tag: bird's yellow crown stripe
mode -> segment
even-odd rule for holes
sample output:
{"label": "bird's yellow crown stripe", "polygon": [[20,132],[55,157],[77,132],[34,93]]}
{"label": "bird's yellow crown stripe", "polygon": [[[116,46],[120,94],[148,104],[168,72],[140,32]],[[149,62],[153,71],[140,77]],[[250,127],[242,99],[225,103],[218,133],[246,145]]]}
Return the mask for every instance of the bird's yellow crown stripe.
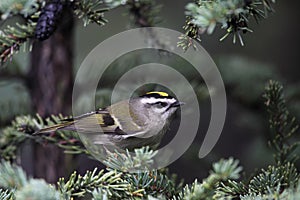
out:
{"label": "bird's yellow crown stripe", "polygon": [[145,94],[158,94],[158,95],[166,97],[170,95],[169,94],[164,92],[152,91],[154,92],[149,92]]}

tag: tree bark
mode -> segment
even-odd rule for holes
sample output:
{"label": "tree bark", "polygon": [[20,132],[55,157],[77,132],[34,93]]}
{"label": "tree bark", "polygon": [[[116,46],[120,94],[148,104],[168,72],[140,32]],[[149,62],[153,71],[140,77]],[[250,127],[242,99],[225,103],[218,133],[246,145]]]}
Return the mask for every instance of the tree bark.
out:
{"label": "tree bark", "polygon": [[[43,117],[47,117],[53,114],[66,113],[70,113],[72,99],[73,72],[72,68],[73,52],[73,25],[74,23],[71,10],[64,10],[63,15],[56,31],[50,38],[42,42],[34,41],[33,48],[31,55],[31,65],[29,73],[29,81],[28,83],[33,104],[34,110]],[[43,146],[36,144],[34,148],[34,176],[46,179],[47,182],[53,183],[57,181],[59,177],[64,176],[64,155],[58,148],[53,145],[43,145]]]}

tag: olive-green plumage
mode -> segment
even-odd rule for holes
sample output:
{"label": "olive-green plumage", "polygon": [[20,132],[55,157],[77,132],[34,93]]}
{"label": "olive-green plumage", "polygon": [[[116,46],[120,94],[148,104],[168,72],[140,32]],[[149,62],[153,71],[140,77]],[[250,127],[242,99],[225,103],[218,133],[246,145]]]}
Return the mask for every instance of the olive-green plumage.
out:
{"label": "olive-green plumage", "polygon": [[142,96],[128,100],[121,101],[106,108],[69,119],[64,120],[59,124],[39,130],[37,133],[47,133],[59,130],[72,130],[81,133],[93,135],[92,140],[94,144],[99,144],[115,146],[122,149],[129,148],[134,148],[148,145],[154,147],[159,145],[160,141],[167,129],[168,123],[171,116],[181,104],[174,98],[163,92],[151,92]]}

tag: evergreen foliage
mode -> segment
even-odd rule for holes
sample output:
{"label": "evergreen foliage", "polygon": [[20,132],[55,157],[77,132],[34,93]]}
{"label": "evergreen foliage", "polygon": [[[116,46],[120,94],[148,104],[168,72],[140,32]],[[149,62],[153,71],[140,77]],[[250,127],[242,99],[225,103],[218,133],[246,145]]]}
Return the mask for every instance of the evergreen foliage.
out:
{"label": "evergreen foliage", "polygon": [[283,92],[283,88],[280,83],[271,80],[266,87],[264,95],[266,108],[269,114],[270,131],[271,133],[270,144],[275,150],[275,165],[269,165],[266,169],[262,169],[258,174],[254,176],[247,182],[236,182],[232,180],[225,182],[221,182],[215,194],[215,198],[220,199],[233,199],[237,198],[244,199],[288,199],[292,196],[297,196],[297,189],[299,186],[299,175],[298,170],[295,165],[296,158],[295,155],[295,151],[298,146],[298,141],[288,141],[296,132],[298,126],[294,117],[290,116],[285,103]]}
{"label": "evergreen foliage", "polygon": [[81,1],[77,0],[74,2],[73,9],[74,7],[74,12],[78,17],[79,18],[83,20],[85,26],[92,22],[97,24],[101,26],[106,24],[108,22],[107,21],[104,17],[104,12],[108,11],[110,9],[103,6],[103,1],[93,0],[83,0]]}
{"label": "evergreen foliage", "polygon": [[[153,162],[152,158],[157,154],[157,152],[152,150],[148,147],[144,148],[134,150],[134,156],[130,154],[131,153],[127,150],[126,149],[126,154],[120,153],[118,151],[112,152],[108,151],[109,159],[105,161],[104,160],[104,164],[111,168],[116,169],[121,171],[125,171],[130,172],[140,170],[141,167],[150,167]],[[144,163],[140,161],[145,161]]]}
{"label": "evergreen foliage", "polygon": [[276,150],[275,159],[279,164],[283,164],[287,162],[295,162],[298,158],[295,153],[295,150],[299,147],[299,142],[295,142],[291,143],[290,141],[298,129],[299,127],[295,117],[291,116],[287,108],[285,100],[283,94],[283,89],[282,85],[275,81],[270,81],[269,85],[266,87],[266,91],[263,97],[266,99],[265,103],[269,116],[270,132],[272,139],[269,144]]}
{"label": "evergreen foliage", "polygon": [[12,200],[13,198],[13,193],[8,190],[6,190],[0,189],[0,199],[3,200]]}
{"label": "evergreen foliage", "polygon": [[[200,181],[196,180],[191,184],[187,184],[183,187],[176,179],[176,175],[170,175],[167,169],[153,170],[147,170],[148,166],[152,164],[156,152],[147,147],[136,149],[134,157],[129,153],[110,152],[104,162],[108,168],[101,170],[96,168],[81,175],[75,171],[67,178],[61,178],[56,185],[51,185],[40,179],[29,178],[22,169],[15,164],[18,150],[27,139],[44,144],[51,143],[64,149],[66,153],[91,155],[83,146],[77,133],[66,131],[58,131],[54,134],[44,135],[34,135],[36,130],[59,122],[66,117],[59,115],[44,119],[39,116],[20,116],[15,118],[10,125],[0,131],[0,156],[2,160],[0,164],[0,199],[6,200],[19,199],[64,199],[69,200],[80,197],[90,197],[96,200],[103,199],[171,199],[175,200],[196,199],[240,199],[244,200],[295,199],[300,199],[300,180],[296,162],[298,158],[296,154],[299,144],[295,136],[299,126],[295,119],[288,110],[283,93],[283,88],[281,84],[271,80],[265,89],[264,95],[266,108],[269,114],[270,136],[269,144],[274,150],[274,164],[260,170],[247,180],[241,179],[242,168],[237,160],[230,158],[214,163],[208,177]],[[202,33],[212,34],[218,26],[227,31],[220,41],[232,34],[234,44],[238,39],[243,46],[242,33],[253,32],[248,26],[251,19],[258,21],[267,17],[268,13],[273,12],[272,5],[276,0],[198,0],[193,3],[189,3],[186,8],[186,16],[185,35],[181,36],[178,45],[185,49],[193,45],[187,36],[199,40]],[[6,63],[18,51],[25,42],[33,40],[38,20],[46,0],[1,0],[0,7],[1,22],[5,22],[12,17],[18,17],[19,21],[12,25],[6,25],[0,32],[0,64]],[[108,23],[103,14],[122,5],[127,7],[134,24],[142,27],[155,25],[160,20],[157,16],[161,8],[152,0],[65,0],[64,3],[71,8],[78,18],[83,19],[85,26],[93,22],[101,26]],[[251,79],[235,80],[231,76],[240,77],[238,70],[233,68],[225,76],[226,81],[244,88],[247,86],[241,81],[246,82]],[[271,72],[260,68],[256,83],[260,83],[270,76]],[[255,76],[257,71],[252,68],[247,75]],[[136,171],[145,165],[145,171]],[[137,173],[128,173],[135,170]]]}
{"label": "evergreen foliage", "polygon": [[[28,179],[22,169],[3,160],[0,165],[0,174],[2,178],[0,180],[0,186],[12,190],[16,198],[23,197],[19,199],[25,199],[31,195],[31,198],[36,199],[41,198],[40,194],[44,194],[43,199],[58,199],[58,192],[61,199],[70,199],[73,197],[82,197],[89,193],[93,194],[93,196],[106,196],[106,198],[123,199],[140,199],[149,195],[157,196],[158,195],[164,195],[170,198],[178,192],[177,188],[175,185],[175,178],[169,179],[166,171],[153,171],[134,173],[129,173],[123,172],[109,168],[99,171],[96,168],[92,171],[88,171],[82,176],[74,172],[67,181],[63,177],[57,183],[58,190],[54,190],[53,186],[46,184],[43,180],[37,179]],[[140,150],[149,154],[149,148]],[[148,162],[145,160],[141,160],[139,165],[144,162]],[[120,164],[123,160],[119,160]]]}
{"label": "evergreen foliage", "polygon": [[19,51],[21,45],[27,41],[27,40],[33,36],[34,31],[35,27],[32,22],[28,21],[30,22],[24,24],[16,23],[15,27],[8,25],[4,30],[0,31],[0,41],[1,45],[0,46],[0,64],[5,62],[10,58],[11,58],[13,54]]}
{"label": "evergreen foliage", "polygon": [[[40,198],[41,191],[46,192],[48,196],[42,197],[48,199],[71,199],[75,197],[85,197],[89,195],[94,199],[171,199],[175,200],[196,199],[240,199],[244,200],[255,199],[267,200],[268,199],[291,199],[299,197],[299,174],[295,164],[296,159],[292,156],[296,147],[297,141],[286,143],[286,137],[278,137],[279,132],[273,132],[275,126],[277,130],[284,130],[287,132],[280,132],[284,135],[293,136],[296,132],[297,125],[294,118],[290,116],[286,107],[281,84],[275,81],[270,81],[266,87],[264,95],[266,102],[265,104],[269,113],[270,130],[273,134],[271,140],[271,146],[284,145],[281,149],[275,147],[275,164],[262,169],[248,180],[239,180],[241,175],[242,169],[237,160],[231,158],[227,159],[222,159],[218,162],[213,164],[212,169],[208,177],[200,182],[196,180],[191,185],[189,184],[183,187],[176,180],[175,176],[170,176],[165,169],[140,171],[133,173],[127,171],[136,170],[139,166],[147,166],[147,163],[151,164],[156,152],[146,147],[140,149],[136,149],[134,154],[114,152],[109,153],[105,161],[107,169],[98,171],[96,167],[93,171],[87,171],[83,176],[75,172],[67,179],[62,178],[58,181],[56,190],[52,185],[46,184],[43,180],[28,178],[20,167],[18,167],[6,161],[2,161],[0,168],[0,186],[7,190],[0,193],[6,197],[14,199],[22,196],[25,197],[30,195],[34,199]],[[55,123],[64,117],[54,117],[44,120],[27,116],[16,119],[10,129],[15,129],[21,125],[23,131],[34,132],[36,128],[41,128],[47,124]],[[41,141],[41,139],[55,143],[59,143],[60,140],[69,140],[71,136],[67,133],[61,134],[51,139],[51,136],[34,136],[19,131],[16,137],[21,141],[29,136],[36,141]],[[72,146],[73,144],[61,145],[61,147],[66,149],[66,146]],[[9,139],[5,141],[11,142]],[[79,148],[75,144],[75,148]],[[15,154],[14,150],[11,154]]]}
{"label": "evergreen foliage", "polygon": [[65,200],[75,196],[84,196],[87,192],[97,190],[105,191],[107,197],[123,198],[128,196],[130,194],[126,192],[128,192],[129,184],[121,178],[122,174],[123,173],[112,170],[104,173],[104,171],[97,172],[97,169],[94,169],[93,172],[89,171],[83,176],[79,175],[75,172],[71,175],[67,183],[63,178],[59,180],[58,185],[59,190]]}
{"label": "evergreen foliage", "polygon": [[262,18],[267,18],[268,13],[273,12],[272,4],[275,3],[275,0],[198,0],[193,3],[189,3],[186,7],[186,23],[184,26],[185,34],[180,37],[181,41],[177,44],[185,49],[193,45],[188,37],[190,37],[199,41],[200,41],[200,35],[204,33],[211,34],[215,31],[216,27],[220,26],[221,28],[226,30],[225,35],[219,40],[221,41],[228,37],[229,35],[233,35],[233,44],[239,39],[240,44],[244,45],[242,33],[253,32],[248,26],[249,22],[252,18],[258,23]]}
{"label": "evergreen foliage", "polygon": [[24,171],[19,167],[11,163],[2,161],[0,167],[0,187],[3,188],[13,188],[17,189],[22,187],[26,185],[27,183],[27,177]]}
{"label": "evergreen foliage", "polygon": [[[56,19],[57,12],[50,15],[47,14],[42,10],[48,6],[45,0],[41,1],[33,0],[6,0],[0,3],[0,11],[1,21],[5,22],[10,17],[17,16],[21,16],[23,22],[19,22],[14,25],[7,25],[4,29],[0,31],[0,66],[9,60],[13,55],[19,51],[21,46],[27,41],[31,41],[28,51],[31,50],[31,44],[34,38],[47,39],[56,29],[52,26],[56,20],[50,20],[50,17]],[[135,24],[142,27],[153,26],[160,21],[158,15],[160,11],[160,6],[157,6],[155,2],[151,0],[114,0],[116,1],[108,0],[104,1],[98,0],[65,0],[60,3],[66,6],[70,7],[78,18],[83,20],[85,26],[91,23],[95,23],[100,26],[104,25],[108,22],[104,17],[104,13],[112,9],[114,9],[120,6],[126,6]],[[48,27],[44,27],[46,21]],[[42,36],[47,35],[47,38]],[[44,19],[40,19],[41,16]]]}
{"label": "evergreen foliage", "polygon": [[[206,32],[209,34],[213,33],[216,27],[220,25],[222,29],[226,29],[226,34],[220,40],[225,39],[228,35],[233,35],[233,42],[236,43],[237,38],[243,46],[244,44],[241,33],[252,32],[251,28],[248,28],[249,20],[254,19],[258,22],[261,18],[266,18],[268,13],[273,12],[272,4],[275,3],[275,0],[216,0],[212,1],[204,0],[199,0],[193,3],[189,3],[186,7],[187,20],[184,29],[186,33],[180,37],[178,45],[186,49],[193,44],[187,36],[196,39],[200,41],[200,35]],[[0,58],[2,64],[12,57],[14,53],[18,52],[22,44],[33,38],[38,19],[44,6],[46,1],[28,0],[4,0],[0,5],[0,12],[1,20],[4,21],[13,16],[22,16],[23,23],[17,23],[13,26],[8,26],[0,32]],[[161,20],[158,16],[161,6],[156,5],[155,1],[145,0],[107,0],[103,1],[97,0],[64,0],[64,4],[72,8],[77,17],[83,19],[85,26],[92,22],[102,26],[108,22],[104,17],[104,13],[120,6],[126,6],[135,24],[142,27],[153,26]]]}
{"label": "evergreen foliage", "polygon": [[33,136],[32,134],[37,130],[46,126],[52,125],[58,123],[62,119],[66,119],[62,115],[54,116],[54,115],[48,118],[43,119],[37,114],[36,117],[28,116],[20,116],[13,120],[11,126],[9,126],[4,129],[0,130],[0,155],[3,159],[7,160],[16,159],[16,151],[19,146],[28,139],[36,142],[45,144],[47,143],[54,144],[64,149],[65,149],[65,153],[69,153],[74,154],[84,153],[89,155],[88,151],[85,149],[80,141],[80,139],[76,132],[64,131],[58,131],[57,133],[48,135],[39,135]]}
{"label": "evergreen foliage", "polygon": [[242,169],[239,165],[238,167],[238,161],[231,158],[230,158],[226,160],[222,159],[218,162],[213,164],[213,170],[211,171],[209,176],[200,183],[196,180],[194,182],[190,187],[190,185],[186,185],[183,190],[178,196],[179,197],[174,197],[174,199],[191,200],[200,200],[213,199],[217,185],[220,181],[226,181],[230,179],[237,179],[241,176],[239,174]]}
{"label": "evergreen foliage", "polygon": [[[23,22],[17,23],[13,26],[9,25],[0,32],[0,64],[5,63],[8,59],[12,57],[14,53],[18,52],[22,44],[35,37],[35,30],[38,23],[37,22],[39,18],[46,1],[20,0],[8,0],[0,3],[0,11],[1,19],[5,21],[9,16],[20,15],[23,17]],[[74,12],[78,17],[83,19],[85,26],[91,22],[101,25],[105,24],[107,22],[104,18],[103,13],[109,9],[105,8],[98,8],[103,5],[103,1],[93,0],[85,0],[79,1],[67,0],[62,2],[66,3],[64,4],[72,5]],[[30,46],[29,51],[31,48],[31,43]]]}
{"label": "evergreen foliage", "polygon": [[29,200],[27,199],[36,200],[42,200],[40,199],[47,200],[54,200],[59,199],[59,194],[52,185],[46,183],[44,180],[40,179],[30,179],[26,185],[18,190],[15,191],[14,195],[16,200]]}
{"label": "evergreen foliage", "polygon": [[[6,190],[0,194],[12,199],[24,196],[35,196],[39,200],[41,194],[49,193],[49,199],[70,199],[74,197],[91,196],[95,199],[170,199],[178,200],[185,199],[258,199],[289,199],[299,196],[299,174],[295,164],[296,160],[295,151],[298,146],[298,141],[293,139],[298,127],[295,118],[289,114],[285,101],[281,84],[275,81],[270,81],[266,87],[264,95],[266,108],[269,114],[270,130],[270,145],[275,149],[275,164],[261,170],[247,181],[239,181],[242,167],[238,165],[238,161],[231,158],[226,160],[223,159],[214,164],[209,176],[201,182],[196,181],[183,187],[164,169],[151,171],[139,171],[131,174],[130,171],[139,169],[143,166],[151,165],[156,152],[147,147],[135,150],[134,157],[127,151],[126,153],[112,152],[108,153],[108,157],[104,162],[107,166],[106,170],[92,170],[80,176],[76,171],[67,179],[61,178],[57,185],[57,189],[41,180],[28,178],[20,167],[3,160],[0,166],[0,186]],[[37,117],[25,116],[16,118],[11,125],[2,131],[0,142],[0,149],[1,157],[7,160],[13,160],[16,156],[16,149],[27,139],[43,143],[51,143],[65,149],[66,153],[89,153],[82,145],[77,134],[67,131],[58,131],[54,134],[46,135],[32,135],[36,130],[58,122],[66,118],[60,115],[44,119]]]}
{"label": "evergreen foliage", "polygon": [[2,0],[0,6],[0,12],[1,20],[5,20],[15,15],[20,15],[26,18],[27,17],[38,11],[39,6],[39,2],[36,0]]}
{"label": "evergreen foliage", "polygon": [[[209,177],[204,180],[202,184],[198,184],[196,180],[192,186],[187,185],[182,191],[182,185],[177,183],[175,176],[170,176],[166,170],[158,170],[134,173],[123,172],[110,168],[98,171],[96,167],[93,171],[87,171],[84,175],[80,175],[75,172],[66,180],[62,177],[57,184],[57,189],[40,179],[27,178],[25,174],[20,167],[13,165],[6,161],[2,161],[0,165],[0,175],[6,175],[7,179],[0,179],[0,186],[7,189],[6,194],[12,195],[13,199],[25,199],[30,196],[33,199],[38,199],[42,197],[44,199],[64,199],[68,200],[77,197],[84,197],[88,194],[92,195],[94,199],[177,199],[208,199],[212,197],[217,183],[222,180],[226,180],[230,178],[239,178],[238,174],[241,169],[237,164],[239,163],[231,158],[227,160],[222,160],[214,165]],[[140,150],[149,153],[149,148]],[[140,161],[145,163],[145,160]],[[123,162],[121,158],[120,163]]]}

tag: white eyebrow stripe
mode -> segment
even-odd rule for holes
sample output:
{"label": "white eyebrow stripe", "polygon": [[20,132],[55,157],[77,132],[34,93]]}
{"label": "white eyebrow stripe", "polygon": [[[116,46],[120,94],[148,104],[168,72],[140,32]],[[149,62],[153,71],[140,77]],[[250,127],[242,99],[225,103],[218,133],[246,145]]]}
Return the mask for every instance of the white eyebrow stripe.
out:
{"label": "white eyebrow stripe", "polygon": [[163,99],[158,98],[160,99],[152,97],[150,98],[145,98],[141,99],[141,102],[144,104],[148,103],[149,104],[153,104],[158,102],[162,102],[171,103],[171,104],[176,102],[177,100],[173,98],[171,99],[165,99],[161,98]]}

